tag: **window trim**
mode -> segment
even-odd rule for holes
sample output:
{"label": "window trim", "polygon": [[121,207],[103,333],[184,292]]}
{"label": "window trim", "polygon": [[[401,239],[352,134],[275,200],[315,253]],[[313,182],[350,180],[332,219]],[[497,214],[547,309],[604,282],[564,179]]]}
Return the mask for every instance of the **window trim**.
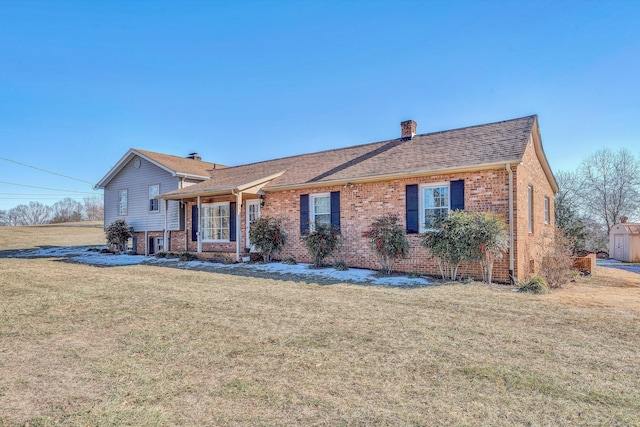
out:
{"label": "window trim", "polygon": [[550,224],[550,199],[548,196],[544,196],[544,220],[546,225]]}
{"label": "window trim", "polygon": [[309,194],[309,231],[314,232],[316,228],[316,223],[315,216],[316,218],[315,207],[315,199],[320,198],[329,198],[329,208],[328,212],[320,214],[323,215],[329,215],[329,220],[328,225],[331,226],[331,195],[330,191],[325,193]]}
{"label": "window trim", "polygon": [[[226,243],[231,242],[231,202],[227,201],[225,202],[204,203],[201,205],[202,209],[201,215],[202,217],[200,220],[202,225],[202,229],[200,231],[201,238],[203,243]],[[204,223],[205,219],[205,208],[214,208],[218,206],[226,206],[228,215],[228,226],[229,238],[225,239],[210,239],[205,236],[205,232],[206,228]]]}
{"label": "window trim", "polygon": [[422,184],[418,185],[418,193],[419,221],[419,233],[436,230],[432,228],[428,230],[425,226],[426,217],[425,219],[425,201],[424,190],[430,188],[447,188],[447,215],[449,215],[451,211],[451,194],[450,181],[446,182],[441,182]]}
{"label": "window trim", "polygon": [[[126,189],[119,189],[118,192],[118,215],[120,216],[124,216],[128,215],[128,188],[124,188]],[[123,213],[122,204],[122,194],[126,195],[125,196],[124,205],[124,211]]]}
{"label": "window trim", "polygon": [[[148,193],[149,197],[148,210],[149,213],[159,213],[160,211],[160,207],[159,200],[151,197],[151,188],[153,187],[157,187],[157,195],[161,194],[160,193],[160,184],[153,184],[148,186]],[[152,202],[154,202],[155,200],[156,209],[152,211]]]}

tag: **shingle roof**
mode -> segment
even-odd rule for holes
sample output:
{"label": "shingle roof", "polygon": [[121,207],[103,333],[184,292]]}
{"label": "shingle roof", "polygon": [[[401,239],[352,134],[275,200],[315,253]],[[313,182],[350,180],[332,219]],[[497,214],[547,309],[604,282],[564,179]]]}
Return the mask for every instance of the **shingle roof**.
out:
{"label": "shingle roof", "polygon": [[401,138],[361,145],[258,162],[214,171],[210,180],[162,195],[167,197],[202,195],[228,191],[273,174],[285,172],[264,186],[264,190],[307,185],[321,185],[325,183],[355,181],[363,179],[405,174],[433,173],[441,170],[479,167],[483,165],[520,161],[523,155],[537,117],[533,116],[445,131],[416,135],[412,138]]}
{"label": "shingle roof", "polygon": [[219,165],[212,163],[199,160],[171,155],[137,149],[132,150],[162,165],[178,174],[183,175],[211,176],[211,172],[215,169],[220,168],[225,168],[228,166]]}

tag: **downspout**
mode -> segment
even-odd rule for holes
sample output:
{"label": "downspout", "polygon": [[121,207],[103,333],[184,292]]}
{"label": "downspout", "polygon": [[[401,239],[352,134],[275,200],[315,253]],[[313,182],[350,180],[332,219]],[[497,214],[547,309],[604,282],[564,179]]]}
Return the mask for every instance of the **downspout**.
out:
{"label": "downspout", "polygon": [[201,196],[197,196],[197,214],[198,218],[197,237],[197,252],[200,253],[202,252],[202,235],[201,231],[202,227],[201,202]]}
{"label": "downspout", "polygon": [[241,259],[240,251],[241,239],[240,231],[241,225],[241,219],[242,197],[242,191],[236,193],[236,189],[232,189],[232,193],[236,198],[236,256],[236,260],[238,263]]}
{"label": "downspout", "polygon": [[509,273],[511,284],[515,284],[514,270],[514,266],[515,262],[514,257],[514,224],[513,181],[513,171],[509,163],[506,164],[506,169],[509,175],[508,181],[509,189],[509,257]]}

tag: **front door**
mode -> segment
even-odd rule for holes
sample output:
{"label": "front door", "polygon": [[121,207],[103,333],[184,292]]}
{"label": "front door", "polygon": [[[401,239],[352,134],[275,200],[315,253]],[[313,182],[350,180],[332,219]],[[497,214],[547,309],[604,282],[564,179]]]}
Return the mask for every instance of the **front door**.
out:
{"label": "front door", "polygon": [[246,240],[246,247],[250,247],[253,253],[256,249],[250,244],[249,235],[249,231],[251,223],[260,218],[261,199],[256,200],[248,200],[246,203],[246,234],[245,232]]}

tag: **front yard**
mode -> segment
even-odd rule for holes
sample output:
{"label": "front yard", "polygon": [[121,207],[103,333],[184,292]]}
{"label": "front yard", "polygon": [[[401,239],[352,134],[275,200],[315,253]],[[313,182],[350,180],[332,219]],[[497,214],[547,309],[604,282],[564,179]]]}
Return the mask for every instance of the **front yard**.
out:
{"label": "front yard", "polygon": [[98,267],[47,259],[5,259],[0,259],[0,425],[103,425],[596,425],[640,425],[640,274],[607,270],[543,296],[522,295],[505,286],[488,286],[476,283],[403,288],[349,284],[320,285],[283,278],[274,279],[143,265]]}

